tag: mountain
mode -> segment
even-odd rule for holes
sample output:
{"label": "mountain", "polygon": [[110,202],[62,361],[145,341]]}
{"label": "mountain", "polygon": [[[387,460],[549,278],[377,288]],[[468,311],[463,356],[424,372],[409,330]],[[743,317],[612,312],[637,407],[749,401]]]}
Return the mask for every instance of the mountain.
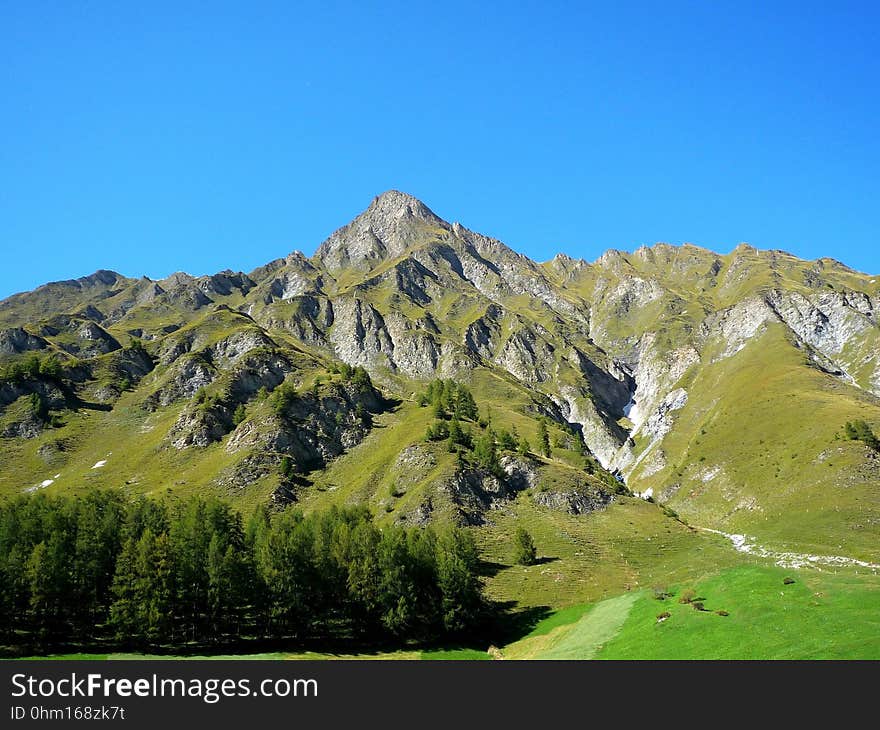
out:
{"label": "mountain", "polygon": [[[658,244],[629,253],[611,250],[592,263],[561,255],[537,264],[494,239],[442,219],[414,197],[391,190],[321,244],[311,258],[295,252],[248,273],[227,271],[200,278],[181,273],[156,281],[104,271],[79,279],[54,283],[0,301],[0,450],[0,493],[110,486],[136,493],[216,491],[244,504],[296,502],[305,507],[362,501],[385,519],[418,525],[437,518],[492,527],[524,499],[557,527],[572,516],[597,513],[614,503],[730,533],[746,533],[773,547],[880,560],[880,453],[845,429],[848,421],[880,426],[880,281],[829,259],[805,261],[781,251],[760,251],[743,244],[725,256],[695,246]],[[462,420],[474,441],[505,432],[530,441],[531,452],[498,441],[496,466],[470,449],[424,438],[436,415],[418,403],[429,382],[439,377],[464,383],[476,399],[480,417]],[[629,493],[650,497],[667,511],[632,499]],[[548,431],[549,451],[540,444],[541,422]]]}

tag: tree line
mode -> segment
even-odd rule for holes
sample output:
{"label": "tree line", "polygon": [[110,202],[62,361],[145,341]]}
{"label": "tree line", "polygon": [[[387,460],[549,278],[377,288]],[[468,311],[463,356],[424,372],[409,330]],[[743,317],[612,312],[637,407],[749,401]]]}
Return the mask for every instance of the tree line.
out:
{"label": "tree line", "polygon": [[365,507],[337,508],[307,515],[292,508],[275,514],[262,507],[247,518],[216,497],[163,500],[141,497],[128,502],[118,490],[99,490],[77,497],[37,495],[19,496],[0,505],[0,644],[28,646],[101,644],[120,648],[161,649],[230,644],[250,639],[381,642],[427,642],[469,633],[487,618],[489,609],[478,574],[479,556],[471,533],[455,527],[427,528],[377,527]]}

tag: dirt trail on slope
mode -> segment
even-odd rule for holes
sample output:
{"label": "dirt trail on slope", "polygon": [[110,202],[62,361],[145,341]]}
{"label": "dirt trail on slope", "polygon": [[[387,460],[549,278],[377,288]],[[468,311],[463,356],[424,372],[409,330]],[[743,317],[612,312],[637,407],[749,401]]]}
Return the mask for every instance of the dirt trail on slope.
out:
{"label": "dirt trail on slope", "polygon": [[880,564],[863,561],[843,556],[815,555],[793,552],[771,550],[757,543],[750,537],[739,534],[733,534],[709,528],[699,527],[702,531],[720,535],[730,540],[736,551],[773,560],[777,566],[788,568],[794,568],[812,567],[818,569],[822,566],[857,566],[876,570],[880,569]]}

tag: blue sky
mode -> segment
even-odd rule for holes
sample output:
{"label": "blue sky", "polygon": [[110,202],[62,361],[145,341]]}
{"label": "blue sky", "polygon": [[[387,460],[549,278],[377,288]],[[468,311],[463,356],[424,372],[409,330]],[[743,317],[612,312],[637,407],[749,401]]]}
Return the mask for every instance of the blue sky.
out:
{"label": "blue sky", "polygon": [[880,114],[880,11],[876,3],[746,2],[658,3],[516,2],[194,3],[0,2],[0,297],[52,280],[81,276],[102,267],[157,278],[182,269],[198,275],[228,268],[246,271],[297,248],[311,254],[324,237],[360,212],[380,191],[395,187],[418,196],[440,215],[497,238],[541,261],[559,251],[593,260],[606,248],[630,249],[657,241],[691,242],[725,252],[743,240],[761,248],[782,248],[808,258],[830,255],[862,270],[880,274],[880,145],[876,136]]}

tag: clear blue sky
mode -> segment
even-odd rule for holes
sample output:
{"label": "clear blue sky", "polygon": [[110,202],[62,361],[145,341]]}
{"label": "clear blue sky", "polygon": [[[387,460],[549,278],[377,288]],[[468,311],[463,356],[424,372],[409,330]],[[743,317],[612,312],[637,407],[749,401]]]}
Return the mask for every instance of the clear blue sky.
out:
{"label": "clear blue sky", "polygon": [[299,248],[309,254],[332,230],[350,220],[380,191],[396,187],[419,197],[443,217],[502,240],[541,261],[560,251],[592,260],[608,247],[628,249],[656,241],[691,242],[725,252],[741,241],[808,257],[833,256],[856,268],[880,274],[880,10],[875,2],[588,3],[584,2],[166,3],[0,1],[0,297],[52,280],[83,275],[103,267],[158,278],[180,269],[199,275],[227,268],[247,270]]}

